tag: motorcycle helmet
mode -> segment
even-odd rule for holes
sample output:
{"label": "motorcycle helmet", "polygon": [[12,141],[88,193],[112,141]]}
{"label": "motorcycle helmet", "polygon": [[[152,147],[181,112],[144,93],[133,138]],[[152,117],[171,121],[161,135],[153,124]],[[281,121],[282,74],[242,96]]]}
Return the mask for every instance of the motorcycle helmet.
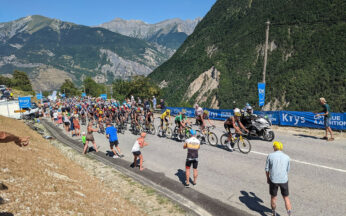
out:
{"label": "motorcycle helmet", "polygon": [[249,114],[253,114],[253,108],[251,106],[247,106],[246,108],[246,112]]}

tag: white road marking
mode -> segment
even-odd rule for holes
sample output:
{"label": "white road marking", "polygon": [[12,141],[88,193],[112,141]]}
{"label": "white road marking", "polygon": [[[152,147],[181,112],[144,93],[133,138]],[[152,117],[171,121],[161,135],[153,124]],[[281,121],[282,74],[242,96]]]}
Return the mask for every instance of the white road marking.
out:
{"label": "white road marking", "polygon": [[[303,164],[317,167],[322,168],[328,169],[331,170],[340,172],[345,173],[346,173],[346,170],[330,167],[322,165],[311,163],[303,161],[292,159],[290,160],[297,163],[299,163]],[[261,155],[267,156],[268,154],[260,152],[255,151],[251,151],[251,153],[253,153]]]}

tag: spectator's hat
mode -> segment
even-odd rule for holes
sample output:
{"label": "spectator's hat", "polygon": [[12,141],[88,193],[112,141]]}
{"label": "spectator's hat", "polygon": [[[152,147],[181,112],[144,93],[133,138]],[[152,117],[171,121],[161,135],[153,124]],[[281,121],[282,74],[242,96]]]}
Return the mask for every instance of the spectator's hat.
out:
{"label": "spectator's hat", "polygon": [[281,142],[275,141],[274,140],[273,147],[277,150],[282,150],[283,148],[283,144]]}

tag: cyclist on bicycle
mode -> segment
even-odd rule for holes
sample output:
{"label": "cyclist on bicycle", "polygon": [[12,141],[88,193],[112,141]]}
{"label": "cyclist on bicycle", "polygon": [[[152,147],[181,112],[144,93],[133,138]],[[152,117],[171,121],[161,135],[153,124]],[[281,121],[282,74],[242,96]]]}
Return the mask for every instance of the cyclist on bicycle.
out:
{"label": "cyclist on bicycle", "polygon": [[230,141],[232,136],[232,133],[230,129],[233,128],[235,129],[235,133],[241,135],[243,134],[240,128],[244,130],[247,134],[249,132],[244,126],[241,122],[240,120],[241,114],[241,112],[239,108],[235,108],[234,111],[234,116],[231,116],[225,121],[224,126],[226,130],[229,134],[228,141]]}
{"label": "cyclist on bicycle", "polygon": [[152,122],[154,118],[153,111],[152,109],[148,109],[146,115],[146,119],[145,117],[146,121],[146,125],[147,129],[150,123],[151,125],[151,121]]}
{"label": "cyclist on bicycle", "polygon": [[[168,109],[161,115],[160,120],[161,118],[161,130],[163,130],[163,125],[164,121],[167,123],[169,123],[171,120],[170,112],[172,112]],[[168,117],[169,119],[166,118]]]}
{"label": "cyclist on bicycle", "polygon": [[186,116],[185,111],[184,109],[182,112],[178,114],[175,118],[175,123],[178,128],[178,133],[181,134],[181,133],[185,127],[187,123],[188,125],[189,123],[189,122]]}

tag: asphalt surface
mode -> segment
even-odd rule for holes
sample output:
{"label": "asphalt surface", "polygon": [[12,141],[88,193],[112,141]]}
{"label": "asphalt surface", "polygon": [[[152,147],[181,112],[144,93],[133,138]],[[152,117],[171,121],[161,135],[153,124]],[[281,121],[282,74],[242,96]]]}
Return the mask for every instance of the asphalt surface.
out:
{"label": "asphalt surface", "polygon": [[[284,143],[284,152],[291,157],[291,169],[289,175],[289,184],[293,215],[340,216],[346,216],[346,139],[339,138],[332,142],[328,142],[317,137],[297,132],[285,132],[275,131],[276,139]],[[199,195],[206,195],[206,199],[217,200],[224,207],[229,206],[241,210],[238,212],[231,207],[228,213],[221,211],[212,213],[212,215],[244,215],[243,211],[253,215],[271,215],[269,190],[264,171],[266,156],[273,151],[271,143],[256,139],[251,139],[252,151],[248,154],[243,154],[236,150],[231,152],[221,147],[215,147],[207,145],[202,145],[199,151],[199,174],[196,186],[192,186],[192,190],[199,192]],[[160,173],[162,178],[173,180],[165,185],[180,184],[179,190],[182,195],[195,202],[199,200],[195,193],[189,193],[181,189],[185,174],[185,166],[186,152],[183,148],[183,143],[152,135],[147,135],[146,141],[150,144],[141,150],[144,157],[144,167],[154,173]],[[108,160],[121,161],[130,165],[133,160],[131,149],[137,137],[126,130],[125,134],[118,134],[121,149],[125,156],[122,160],[108,156]],[[110,152],[109,143],[104,134],[94,133],[95,139],[100,151],[104,153]],[[287,215],[282,198],[278,196],[277,211],[280,215]],[[223,131],[222,122],[216,122],[217,127],[214,131],[219,139]],[[199,205],[210,212],[209,205],[200,201]],[[155,125],[160,122],[156,118]],[[233,210],[238,213],[229,214]],[[82,126],[82,131],[87,130]],[[72,137],[76,140],[81,138]]]}

